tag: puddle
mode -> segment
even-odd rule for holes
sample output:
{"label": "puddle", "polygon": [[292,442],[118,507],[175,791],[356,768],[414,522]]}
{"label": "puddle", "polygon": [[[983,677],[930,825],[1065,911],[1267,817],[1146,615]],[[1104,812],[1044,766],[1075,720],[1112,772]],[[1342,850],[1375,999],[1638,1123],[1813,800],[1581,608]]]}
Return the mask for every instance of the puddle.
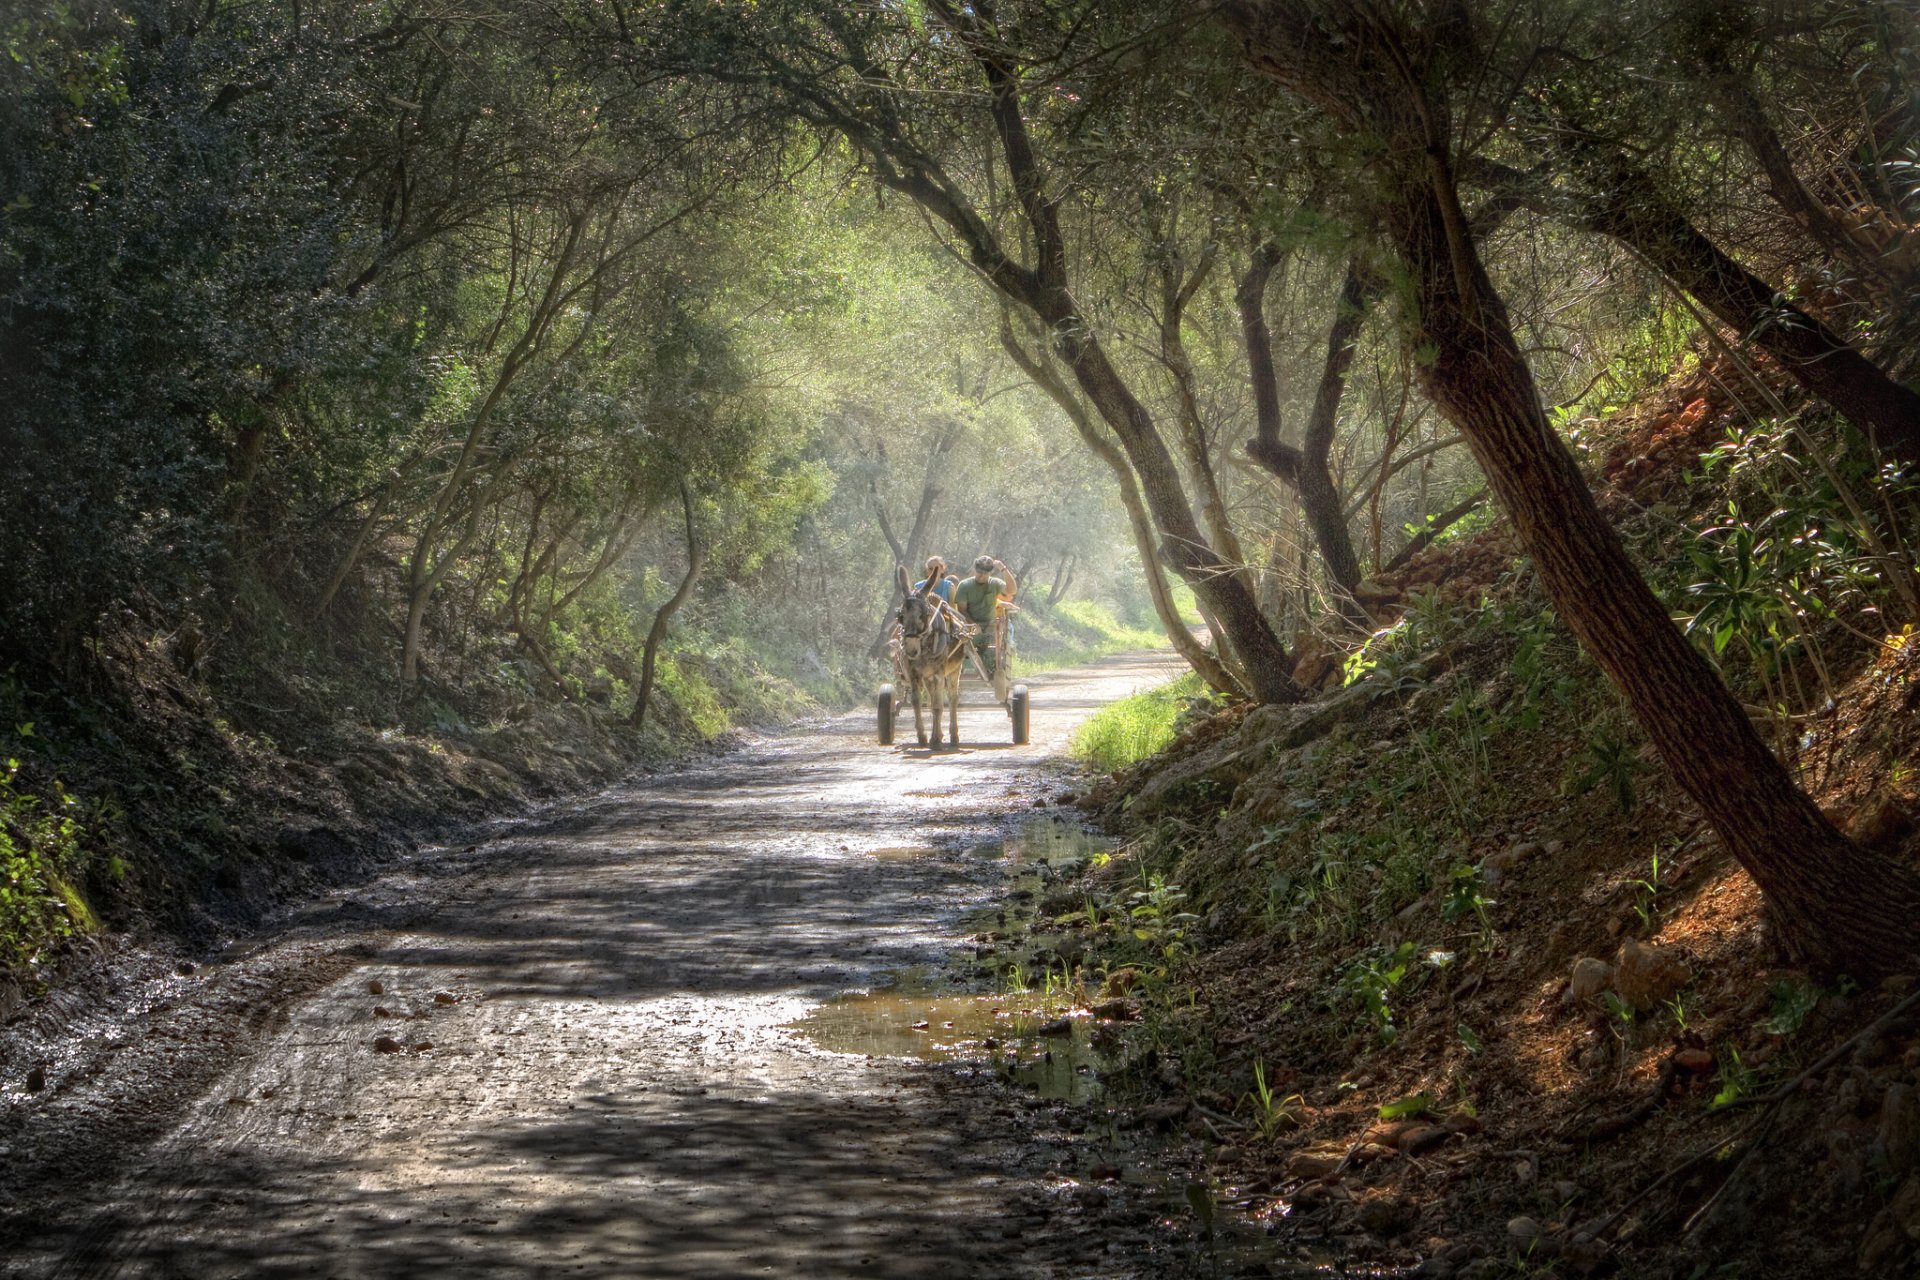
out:
{"label": "puddle", "polygon": [[1063,1016],[1059,1008],[1047,1008],[1037,997],[928,991],[919,975],[910,971],[894,981],[871,992],[853,993],[830,1000],[787,1026],[814,1045],[832,1052],[933,1061],[971,1061],[993,1066],[1043,1098],[1079,1102],[1093,1097],[1098,1091],[1102,1058],[1088,1043],[1088,1024],[1084,1018],[1074,1019],[1068,1032],[1042,1037],[1039,1028]]}
{"label": "puddle", "polygon": [[1002,846],[1011,863],[1017,868],[1041,865],[1055,869],[1079,867],[1097,854],[1110,851],[1116,842],[1111,838],[1088,830],[1071,821],[1056,817],[1044,817],[1024,823]]}
{"label": "puddle", "polygon": [[[835,997],[787,1027],[814,1045],[831,1052],[932,1061],[967,1061],[991,1066],[1044,1099],[1080,1102],[1097,1094],[1103,1059],[1088,1043],[1089,1023],[1081,1016],[1059,1035],[1041,1036],[1039,1028],[1060,1019],[1069,1006],[1064,997],[1021,993],[978,993],[960,989],[936,969],[921,965],[884,975],[874,990]],[[1032,918],[1046,878],[1078,868],[1115,843],[1070,821],[1050,816],[1025,821],[1006,840],[973,846],[972,854],[1005,861],[1008,880],[994,905],[967,913],[960,925],[974,934],[976,970],[982,977],[1015,971],[1032,982],[1052,967],[1037,963],[1034,948],[1052,940],[1032,934]],[[866,855],[885,861],[906,861],[940,854],[930,846],[895,846],[868,850]]]}
{"label": "puddle", "polygon": [[940,850],[929,846],[890,846],[866,850],[866,855],[882,861],[911,861],[940,854]]}

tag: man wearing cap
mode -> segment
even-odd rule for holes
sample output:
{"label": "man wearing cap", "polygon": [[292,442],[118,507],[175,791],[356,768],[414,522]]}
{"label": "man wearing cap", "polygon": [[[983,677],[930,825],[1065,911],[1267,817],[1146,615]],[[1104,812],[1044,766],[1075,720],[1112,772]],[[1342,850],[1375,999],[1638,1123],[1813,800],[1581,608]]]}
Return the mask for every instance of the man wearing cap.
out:
{"label": "man wearing cap", "polygon": [[960,613],[981,628],[972,641],[990,680],[995,673],[992,643],[996,611],[999,600],[1011,601],[1018,589],[1015,576],[1002,561],[988,555],[980,555],[973,563],[974,576],[958,584],[950,601]]}

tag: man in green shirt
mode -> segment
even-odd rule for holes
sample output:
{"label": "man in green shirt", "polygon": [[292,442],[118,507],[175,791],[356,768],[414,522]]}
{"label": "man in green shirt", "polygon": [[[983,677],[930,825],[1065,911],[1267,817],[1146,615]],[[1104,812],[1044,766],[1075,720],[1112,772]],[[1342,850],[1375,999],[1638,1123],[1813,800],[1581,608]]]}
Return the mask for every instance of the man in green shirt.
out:
{"label": "man in green shirt", "polygon": [[972,640],[989,679],[995,674],[994,655],[992,644],[997,606],[1000,600],[1011,601],[1017,590],[1016,577],[1001,560],[982,554],[973,563],[974,574],[954,589],[951,603],[970,621],[978,625],[981,629]]}

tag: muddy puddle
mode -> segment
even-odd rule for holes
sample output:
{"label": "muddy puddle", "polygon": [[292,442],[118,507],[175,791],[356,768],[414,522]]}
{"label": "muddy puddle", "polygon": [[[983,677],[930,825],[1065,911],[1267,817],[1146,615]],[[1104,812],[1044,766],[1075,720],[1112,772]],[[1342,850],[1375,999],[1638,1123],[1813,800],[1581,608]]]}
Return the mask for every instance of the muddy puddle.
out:
{"label": "muddy puddle", "polygon": [[[846,993],[812,1009],[788,1028],[818,1048],[837,1053],[937,1062],[969,1062],[989,1067],[1042,1099],[1081,1102],[1096,1096],[1105,1062],[1093,1044],[1081,993],[1067,984],[1065,968],[1049,968],[1049,938],[1033,931],[1033,913],[1046,879],[1075,872],[1114,846],[1112,840],[1055,816],[1026,821],[1003,840],[974,846],[967,852],[1004,863],[1006,881],[994,904],[960,916],[960,927],[970,930],[974,961],[954,966],[964,977],[940,966],[916,966],[878,975],[871,989]],[[868,850],[865,856],[891,862],[943,856],[937,847],[892,846]]]}

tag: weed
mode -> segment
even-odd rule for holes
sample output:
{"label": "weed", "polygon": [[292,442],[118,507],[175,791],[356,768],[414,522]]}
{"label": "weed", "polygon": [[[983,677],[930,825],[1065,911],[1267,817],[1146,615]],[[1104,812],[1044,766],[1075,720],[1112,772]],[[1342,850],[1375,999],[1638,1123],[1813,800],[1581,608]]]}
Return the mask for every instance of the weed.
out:
{"label": "weed", "polygon": [[[38,796],[19,786],[20,760],[9,756],[0,770],[0,973],[27,967],[49,945],[93,924],[92,913],[68,881],[80,869],[82,828],[77,818],[78,802],[55,780],[47,797]],[[32,737],[33,726],[27,723],[15,731],[23,739]]]}
{"label": "weed", "polygon": [[1272,1141],[1282,1127],[1297,1127],[1300,1122],[1300,1110],[1304,1105],[1303,1096],[1296,1094],[1278,1097],[1266,1077],[1264,1062],[1257,1060],[1254,1065],[1254,1089],[1246,1095],[1256,1129],[1263,1141]]}
{"label": "weed", "polygon": [[1753,1089],[1754,1077],[1752,1070],[1745,1065],[1736,1046],[1728,1042],[1718,1057],[1718,1072],[1722,1084],[1711,1103],[1712,1108],[1717,1109],[1731,1105]]}
{"label": "weed", "polygon": [[1180,715],[1198,699],[1211,700],[1211,695],[1197,674],[1190,673],[1170,683],[1109,704],[1084,723],[1071,739],[1070,751],[1090,767],[1101,772],[1113,772],[1161,751],[1174,739]]}
{"label": "weed", "polygon": [[1447,893],[1442,903],[1442,918],[1451,924],[1470,919],[1478,923],[1482,948],[1491,944],[1493,932],[1489,909],[1498,903],[1484,895],[1485,882],[1481,868],[1471,865],[1458,865],[1449,873]]}
{"label": "weed", "polygon": [[1389,952],[1379,948],[1372,949],[1356,960],[1343,979],[1343,985],[1378,1033],[1383,1043],[1391,1043],[1399,1034],[1388,997],[1408,976],[1416,951],[1415,944],[1408,940]]}
{"label": "weed", "polygon": [[1632,880],[1629,885],[1635,890],[1635,897],[1631,907],[1639,921],[1643,932],[1651,932],[1657,911],[1656,899],[1664,888],[1661,878],[1661,861],[1658,849],[1651,854],[1649,877]]}
{"label": "weed", "polygon": [[1623,815],[1631,813],[1635,802],[1634,777],[1646,768],[1633,750],[1602,725],[1590,731],[1586,740],[1584,752],[1587,768],[1569,787],[1570,794],[1585,794],[1604,784]]}
{"label": "weed", "polygon": [[1770,1007],[1768,1016],[1760,1022],[1760,1028],[1769,1035],[1790,1036],[1799,1031],[1821,998],[1819,989],[1811,983],[1799,978],[1785,977],[1774,982],[1770,990]]}

